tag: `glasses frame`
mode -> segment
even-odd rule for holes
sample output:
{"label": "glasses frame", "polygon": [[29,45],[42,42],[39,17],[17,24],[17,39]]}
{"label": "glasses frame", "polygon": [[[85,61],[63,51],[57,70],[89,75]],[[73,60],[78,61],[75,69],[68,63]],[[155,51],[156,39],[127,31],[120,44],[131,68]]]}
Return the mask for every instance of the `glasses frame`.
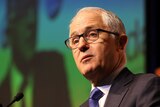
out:
{"label": "glasses frame", "polygon": [[[104,32],[118,36],[119,36],[119,33],[118,32],[114,32],[102,29],[93,29],[89,30],[80,35],[78,35],[79,39],[81,37],[83,37],[86,42],[89,43],[85,40],[84,36],[86,33],[90,31],[95,30],[98,32],[98,37],[95,41],[99,39],[99,32]],[[73,48],[69,45],[69,39],[74,37],[71,37],[69,38],[64,41],[66,46],[68,46],[66,47],[72,50],[77,48],[79,47]],[[93,40],[93,42],[94,42],[94,41]],[[92,43],[92,42],[91,41],[91,43]]]}

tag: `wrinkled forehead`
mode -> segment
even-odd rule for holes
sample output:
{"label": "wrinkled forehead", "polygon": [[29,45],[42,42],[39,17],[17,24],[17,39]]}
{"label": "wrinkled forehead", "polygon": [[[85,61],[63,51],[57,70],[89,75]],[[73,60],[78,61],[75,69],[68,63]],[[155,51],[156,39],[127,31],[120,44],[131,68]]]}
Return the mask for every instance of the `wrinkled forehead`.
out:
{"label": "wrinkled forehead", "polygon": [[70,36],[75,33],[76,33],[76,32],[81,34],[82,33],[89,28],[91,29],[91,28],[95,29],[93,28],[103,28],[104,26],[104,24],[102,18],[101,13],[97,13],[96,11],[83,11],[79,13],[73,18],[73,19],[70,25],[70,31],[69,29],[70,35]]}

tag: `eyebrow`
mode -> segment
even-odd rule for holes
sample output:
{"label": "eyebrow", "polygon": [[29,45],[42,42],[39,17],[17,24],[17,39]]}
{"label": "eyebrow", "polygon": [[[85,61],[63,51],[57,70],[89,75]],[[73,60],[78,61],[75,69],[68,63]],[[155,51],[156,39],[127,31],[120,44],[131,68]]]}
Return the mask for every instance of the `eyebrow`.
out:
{"label": "eyebrow", "polygon": [[84,34],[84,31],[85,32],[91,29],[95,28],[95,26],[93,25],[89,26],[88,26],[85,28],[83,33],[79,34],[78,35],[78,31],[77,33],[76,31],[72,33],[70,37],[78,36]]}
{"label": "eyebrow", "polygon": [[73,32],[69,38],[73,37],[79,34],[77,32]]}

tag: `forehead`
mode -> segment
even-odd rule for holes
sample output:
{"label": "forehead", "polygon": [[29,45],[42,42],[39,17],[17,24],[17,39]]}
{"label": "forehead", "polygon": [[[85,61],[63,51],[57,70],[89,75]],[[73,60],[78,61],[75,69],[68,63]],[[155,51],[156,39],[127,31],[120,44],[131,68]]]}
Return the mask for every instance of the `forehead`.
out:
{"label": "forehead", "polygon": [[85,11],[83,12],[82,12],[78,14],[74,17],[74,19],[70,25],[70,35],[74,34],[75,33],[82,33],[89,28],[104,28],[105,25],[104,24],[102,19],[101,14],[93,11]]}

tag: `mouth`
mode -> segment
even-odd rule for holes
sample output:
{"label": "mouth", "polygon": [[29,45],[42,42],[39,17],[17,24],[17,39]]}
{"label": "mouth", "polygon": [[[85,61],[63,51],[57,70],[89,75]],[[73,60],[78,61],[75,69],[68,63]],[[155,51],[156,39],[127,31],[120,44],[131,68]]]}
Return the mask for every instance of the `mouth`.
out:
{"label": "mouth", "polygon": [[82,57],[81,62],[83,63],[88,61],[92,59],[93,57],[93,55],[86,55]]}

